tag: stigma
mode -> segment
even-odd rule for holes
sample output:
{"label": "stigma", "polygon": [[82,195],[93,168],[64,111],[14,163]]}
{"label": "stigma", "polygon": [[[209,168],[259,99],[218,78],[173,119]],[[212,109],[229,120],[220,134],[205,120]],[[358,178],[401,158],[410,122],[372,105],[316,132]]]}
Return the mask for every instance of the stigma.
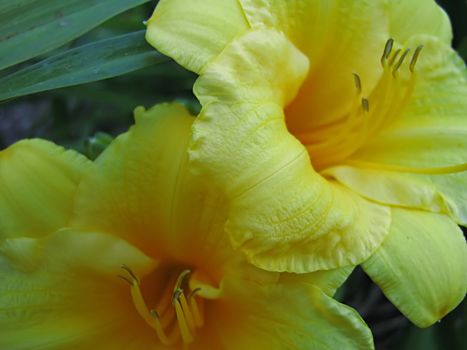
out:
{"label": "stigma", "polygon": [[191,272],[187,269],[178,274],[173,284],[167,284],[157,305],[153,308],[148,308],[141,291],[141,281],[131,269],[125,265],[121,265],[124,274],[118,276],[130,285],[130,292],[135,308],[138,313],[155,332],[160,343],[166,346],[172,346],[181,340],[185,344],[189,344],[193,342],[198,329],[202,327],[204,322],[203,315],[203,300],[197,297],[197,293],[201,290],[198,288],[190,290],[187,281]]}

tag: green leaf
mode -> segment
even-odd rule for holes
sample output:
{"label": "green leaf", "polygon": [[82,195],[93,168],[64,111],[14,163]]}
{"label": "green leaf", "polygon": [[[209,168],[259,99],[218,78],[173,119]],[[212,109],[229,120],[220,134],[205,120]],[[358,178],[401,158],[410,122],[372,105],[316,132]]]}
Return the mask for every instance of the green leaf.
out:
{"label": "green leaf", "polygon": [[3,100],[24,95],[100,80],[120,75],[155,64],[170,61],[167,57],[160,54],[147,44],[144,38],[144,31],[136,32],[99,41],[66,51],[50,57],[36,64],[27,67],[4,77],[0,78],[0,100]]}
{"label": "green leaf", "polygon": [[26,0],[1,0],[0,5],[0,69],[19,63],[47,52],[60,46],[92,29],[112,17],[124,11],[149,1],[149,0]]}

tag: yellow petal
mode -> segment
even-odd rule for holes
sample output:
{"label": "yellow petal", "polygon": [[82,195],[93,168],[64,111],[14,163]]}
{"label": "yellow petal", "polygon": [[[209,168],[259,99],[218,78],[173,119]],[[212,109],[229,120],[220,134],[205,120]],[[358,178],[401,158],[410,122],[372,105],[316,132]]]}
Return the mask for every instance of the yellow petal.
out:
{"label": "yellow petal", "polygon": [[154,341],[152,331],[146,332],[146,326],[134,309],[128,290],[127,283],[116,277],[120,273],[119,266],[123,263],[130,265],[140,275],[144,275],[154,267],[154,262],[139,251],[125,242],[109,235],[97,233],[85,233],[63,230],[44,238],[9,238],[0,243],[0,345],[1,349],[86,349],[99,347],[109,349],[135,349],[148,348]]}
{"label": "yellow petal", "polygon": [[[456,211],[454,203],[444,195],[429,181],[423,181],[421,176],[411,176],[405,173],[377,170],[379,169],[368,169],[346,166],[338,166],[326,170],[325,173],[333,176],[340,182],[364,197],[385,204],[415,208],[436,212],[440,212],[454,215]],[[462,197],[462,191],[458,194]],[[453,174],[448,177],[452,178]]]}
{"label": "yellow petal", "polygon": [[355,266],[349,266],[341,268],[332,270],[323,270],[317,271],[310,273],[304,274],[300,274],[280,273],[280,283],[305,283],[310,284],[316,286],[325,293],[330,296],[334,296],[337,290],[347,279],[353,271]]}
{"label": "yellow petal", "polygon": [[79,181],[84,171],[89,167],[90,163],[86,158],[73,151],[67,151],[53,143],[42,140],[27,140],[19,142],[0,152],[0,240],[10,237],[37,237],[52,233],[57,229],[66,225],[71,214],[74,195]]}
{"label": "yellow petal", "polygon": [[[369,257],[379,246],[387,234],[390,220],[389,209],[370,202],[336,184],[328,184],[313,174],[311,168],[297,165],[276,173],[261,184],[232,201],[229,219],[226,225],[226,230],[230,234],[233,246],[241,249],[252,263],[262,268],[273,271],[283,271],[303,273],[324,269],[333,269],[349,265],[355,265]],[[270,195],[273,188],[275,195]]]}
{"label": "yellow petal", "polygon": [[369,142],[346,163],[353,168],[343,168],[327,169],[326,173],[332,175],[347,186],[367,197],[388,204],[411,207],[446,213],[452,216],[459,223],[467,225],[467,148],[467,99],[467,75],[465,67],[455,52],[435,38],[419,37],[413,38],[414,42],[421,42],[425,45],[416,68],[417,83],[410,103],[400,116],[393,116],[394,120],[376,137]]}
{"label": "yellow petal", "polygon": [[230,213],[226,228],[235,247],[240,247],[253,263],[263,268],[276,271],[307,272],[355,264],[365,259],[381,244],[389,226],[389,213],[388,209],[366,201],[342,187],[327,181],[313,170],[305,148],[286,130],[282,106],[293,97],[298,85],[306,72],[307,64],[306,58],[297,51],[283,35],[271,30],[257,30],[239,38],[223,51],[219,58],[211,63],[196,84],[195,89],[204,107],[193,126],[194,138],[190,153],[192,164],[225,191],[230,201]]}
{"label": "yellow petal", "polygon": [[211,0],[203,1],[181,0],[160,0],[153,15],[148,22],[146,37],[148,42],[161,52],[173,58],[184,67],[199,74],[208,61],[220,53],[226,44],[237,35],[249,27],[237,0]]}
{"label": "yellow petal", "polygon": [[223,284],[224,293],[222,306],[214,309],[217,314],[216,322],[213,326],[221,341],[226,349],[322,349],[373,349],[373,342],[370,330],[365,324],[356,311],[332,299],[316,287],[305,284],[283,284],[263,286],[251,282],[226,279]]}
{"label": "yellow petal", "polygon": [[363,268],[382,289],[385,294],[399,309],[406,316],[419,327],[427,327],[442,318],[459,304],[465,296],[467,289],[467,246],[462,232],[457,225],[444,215],[394,208],[391,228],[388,237],[379,250],[368,261],[363,264]]}
{"label": "yellow petal", "polygon": [[216,253],[224,254],[228,241],[222,238],[226,212],[223,208],[225,203],[216,192],[191,174],[187,162],[187,146],[191,133],[191,125],[194,119],[181,105],[159,105],[146,111],[141,107],[135,111],[136,123],[128,132],[118,137],[102,154],[84,177],[77,194],[75,213],[73,220],[73,227],[108,232],[122,237],[149,255],[154,256],[168,255],[180,261],[188,261],[192,264],[202,257],[212,259]]}
{"label": "yellow petal", "polygon": [[357,73],[361,77],[364,96],[374,87],[381,73],[379,61],[384,44],[388,37],[388,19],[382,2],[370,0],[354,1],[340,0],[240,0],[252,28],[273,28],[284,33],[310,60],[310,72],[297,97],[287,109],[287,121],[290,129],[303,132],[331,122],[345,114],[355,98],[355,90],[353,73]]}
{"label": "yellow petal", "polygon": [[388,4],[390,23],[390,32],[391,36],[401,43],[405,43],[411,36],[421,34],[434,35],[444,42],[449,45],[452,39],[452,30],[448,15],[444,11],[434,0],[413,0],[409,1],[403,0],[390,0]]}

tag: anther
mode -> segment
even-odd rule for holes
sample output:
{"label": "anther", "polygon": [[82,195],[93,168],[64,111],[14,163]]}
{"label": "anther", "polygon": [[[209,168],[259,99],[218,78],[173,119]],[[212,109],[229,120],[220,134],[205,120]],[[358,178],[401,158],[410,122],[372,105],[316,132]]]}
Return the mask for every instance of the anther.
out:
{"label": "anther", "polygon": [[397,49],[394,53],[392,57],[389,59],[388,64],[390,66],[392,66],[395,61],[399,55],[401,51],[401,49]]}
{"label": "anther", "polygon": [[362,92],[362,86],[360,77],[357,73],[353,73],[355,86],[359,94]]}
{"label": "anther", "polygon": [[[193,296],[202,289],[198,288],[191,291],[188,295],[188,300],[183,288],[188,287],[185,282],[191,271],[187,270],[182,271],[178,276],[172,293],[170,293],[170,287],[167,288],[157,308],[161,313],[153,309],[148,308],[143,297],[140,287],[140,280],[134,272],[126,265],[121,265],[121,267],[128,275],[120,275],[118,276],[131,285],[130,291],[133,302],[137,312],[147,323],[150,327],[156,331],[158,337],[162,344],[170,346],[176,343],[181,336],[184,343],[188,344],[194,341],[194,337],[198,328],[202,326],[204,321],[202,311],[198,306],[197,302]],[[170,297],[175,312],[170,312],[167,308],[170,303]],[[178,327],[173,327],[172,319],[175,317]],[[169,326],[173,331],[169,334],[164,331]]]}
{"label": "anther", "polygon": [[415,68],[417,61],[424,46],[422,45],[421,45],[416,48],[411,60],[409,68],[412,73],[415,71]]}
{"label": "anther", "polygon": [[139,282],[139,279],[133,271],[127,266],[123,264],[122,266],[121,264],[121,268],[127,272],[128,272],[128,273],[135,281]]}
{"label": "anther", "polygon": [[393,47],[394,41],[391,37],[390,39],[388,39],[385,45],[382,57],[381,58],[381,63],[384,68],[385,64],[385,63],[389,56],[391,52]]}
{"label": "anther", "polygon": [[188,300],[192,300],[190,299],[193,298],[195,295],[196,294],[202,290],[200,289],[202,288],[198,287],[196,288],[190,292],[190,294],[188,296]]}
{"label": "anther", "polygon": [[393,78],[394,77],[395,77],[398,70],[401,66],[407,56],[410,51],[409,47],[408,49],[405,50],[395,66],[394,67],[392,71]]}
{"label": "anther", "polygon": [[130,278],[126,277],[128,276],[118,275],[118,277],[124,280],[130,284],[132,286],[134,286],[136,284],[140,285],[140,281],[139,279],[133,271],[127,266],[123,264],[123,265],[120,266],[120,268],[127,272],[130,277]]}
{"label": "anther", "polygon": [[175,304],[179,299],[183,292],[181,289],[178,289],[173,293],[172,298],[172,303]]}
{"label": "anther", "polygon": [[183,283],[184,282],[186,277],[191,273],[191,270],[187,269],[183,271],[182,271],[178,277],[176,283],[174,287],[174,293],[182,287]]}
{"label": "anther", "polygon": [[130,286],[133,286],[134,284],[134,280],[130,280],[128,277],[121,275],[117,275],[117,277],[118,277],[130,284]]}
{"label": "anther", "polygon": [[369,100],[366,98],[362,98],[361,101],[362,106],[364,111],[367,112],[369,112]]}

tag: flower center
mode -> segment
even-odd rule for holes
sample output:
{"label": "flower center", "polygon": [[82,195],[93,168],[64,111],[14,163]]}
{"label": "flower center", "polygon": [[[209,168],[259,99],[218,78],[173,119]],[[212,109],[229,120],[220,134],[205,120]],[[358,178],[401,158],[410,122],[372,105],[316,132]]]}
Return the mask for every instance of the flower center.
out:
{"label": "flower center", "polygon": [[[314,166],[318,171],[336,164],[340,164],[354,153],[391,121],[400,115],[410,100],[416,83],[415,67],[423,46],[419,46],[412,52],[410,48],[393,50],[394,40],[390,39],[386,42],[381,59],[383,71],[378,83],[369,96],[362,96],[362,81],[359,74],[354,73],[353,77],[355,88],[353,102],[345,115],[338,119],[324,124],[315,123],[312,127],[301,127],[295,125],[291,131],[306,147]],[[401,76],[400,72],[404,65],[408,65],[409,76],[407,80],[405,73]]]}
{"label": "flower center", "polygon": [[172,275],[169,280],[159,298],[157,305],[153,308],[148,308],[143,296],[141,289],[141,281],[128,266],[122,264],[121,268],[126,273],[118,276],[129,283],[131,288],[131,296],[136,309],[139,314],[156,333],[159,340],[163,345],[170,346],[176,344],[180,339],[186,344],[193,342],[197,329],[201,328],[204,322],[203,313],[204,300],[197,295],[201,288],[189,289],[188,280],[191,271],[187,269]]}

